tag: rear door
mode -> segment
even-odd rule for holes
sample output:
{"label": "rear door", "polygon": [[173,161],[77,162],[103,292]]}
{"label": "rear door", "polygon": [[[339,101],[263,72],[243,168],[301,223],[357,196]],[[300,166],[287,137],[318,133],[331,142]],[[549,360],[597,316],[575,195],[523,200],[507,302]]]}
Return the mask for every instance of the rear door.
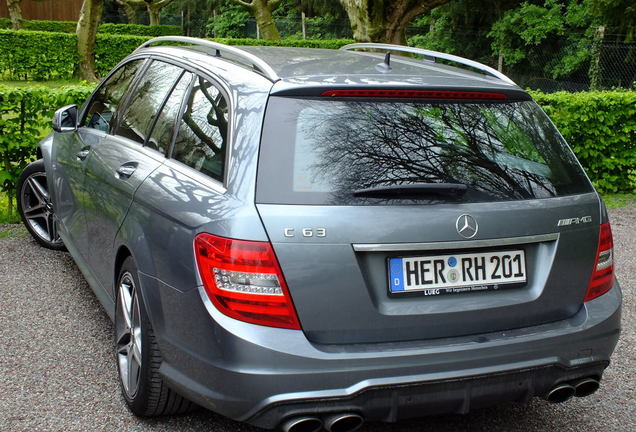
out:
{"label": "rear door", "polygon": [[165,124],[160,115],[163,109],[180,106],[183,93],[190,86],[191,75],[177,66],[155,60],[145,70],[132,91],[124,108],[117,115],[117,125],[99,144],[91,150],[91,156],[86,169],[86,190],[90,191],[91,203],[86,212],[88,233],[91,243],[89,262],[95,275],[104,287],[112,287],[113,279],[114,254],[113,245],[116,234],[124,219],[136,190],[146,177],[165,161],[165,153],[169,145],[174,124]]}
{"label": "rear door", "polygon": [[594,263],[600,218],[598,199],[574,156],[547,117],[532,101],[485,102],[481,101],[429,101],[324,99],[270,98],[260,152],[256,204],[278,258],[305,333],[315,343],[384,342],[448,337],[491,332],[529,326],[570,317],[580,308]]}

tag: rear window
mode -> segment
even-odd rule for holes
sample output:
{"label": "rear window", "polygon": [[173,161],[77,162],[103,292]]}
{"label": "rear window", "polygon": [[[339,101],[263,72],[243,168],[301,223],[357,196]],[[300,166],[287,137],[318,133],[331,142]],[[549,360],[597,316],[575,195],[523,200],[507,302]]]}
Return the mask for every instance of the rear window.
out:
{"label": "rear window", "polygon": [[[465,202],[502,201],[544,198],[589,192],[592,188],[571,151],[543,111],[532,101],[497,103],[460,103],[385,101],[343,101],[273,97],[269,101],[265,120],[259,162],[257,201],[263,203],[345,205],[384,204],[458,201]],[[456,196],[442,196],[423,193],[376,198],[353,195],[355,191],[386,186],[408,185],[414,183],[450,183],[467,185],[466,193]]]}

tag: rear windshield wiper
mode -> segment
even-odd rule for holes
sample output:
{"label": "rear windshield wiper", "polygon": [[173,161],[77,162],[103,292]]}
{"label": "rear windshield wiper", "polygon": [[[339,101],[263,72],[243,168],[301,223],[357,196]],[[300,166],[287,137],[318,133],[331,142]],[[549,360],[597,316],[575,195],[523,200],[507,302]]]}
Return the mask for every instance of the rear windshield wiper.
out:
{"label": "rear windshield wiper", "polygon": [[467,185],[458,183],[410,183],[412,184],[390,185],[377,186],[369,188],[358,189],[353,192],[353,196],[366,197],[408,196],[427,195],[438,195],[458,197],[464,194],[468,188]]}

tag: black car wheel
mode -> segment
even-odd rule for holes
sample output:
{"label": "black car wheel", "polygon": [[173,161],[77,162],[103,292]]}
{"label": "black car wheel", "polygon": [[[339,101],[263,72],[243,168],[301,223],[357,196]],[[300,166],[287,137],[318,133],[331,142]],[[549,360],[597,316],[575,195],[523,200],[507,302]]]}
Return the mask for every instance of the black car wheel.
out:
{"label": "black car wheel", "polygon": [[17,207],[24,224],[29,232],[38,243],[47,248],[55,250],[66,250],[63,242],[58,233],[58,224],[49,195],[46,174],[43,160],[41,159],[30,164],[24,169],[19,178],[17,188]]}
{"label": "black car wheel", "polygon": [[191,410],[194,405],[168,387],[158,372],[162,359],[151,325],[141,301],[137,269],[132,257],[128,257],[122,265],[117,282],[117,294],[115,314],[115,339],[117,364],[122,392],[128,406],[133,413],[140,416],[150,416],[169,415],[183,413]]}

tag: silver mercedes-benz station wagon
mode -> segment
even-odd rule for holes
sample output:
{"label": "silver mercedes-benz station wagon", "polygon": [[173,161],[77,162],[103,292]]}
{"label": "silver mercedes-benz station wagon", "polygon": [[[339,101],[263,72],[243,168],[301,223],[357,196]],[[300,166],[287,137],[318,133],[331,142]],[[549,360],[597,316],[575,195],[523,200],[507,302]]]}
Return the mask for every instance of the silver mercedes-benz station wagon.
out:
{"label": "silver mercedes-benz station wagon", "polygon": [[124,397],[134,414],[145,416],[180,413],[199,406],[252,425],[289,432],[352,431],[368,420],[392,422],[428,414],[459,413],[509,401],[526,401],[537,395],[555,403],[596,392],[620,333],[621,290],[614,276],[612,235],[605,207],[568,145],[538,105],[506,76],[482,64],[451,55],[394,45],[354,44],[335,50],[270,47],[232,47],[190,37],[160,37],[144,44],[108,74],[82,107],[67,106],[55,113],[52,133],[39,144],[38,160],[27,167],[20,180],[18,199],[24,222],[35,239],[45,247],[68,250],[114,323],[115,356]]}

